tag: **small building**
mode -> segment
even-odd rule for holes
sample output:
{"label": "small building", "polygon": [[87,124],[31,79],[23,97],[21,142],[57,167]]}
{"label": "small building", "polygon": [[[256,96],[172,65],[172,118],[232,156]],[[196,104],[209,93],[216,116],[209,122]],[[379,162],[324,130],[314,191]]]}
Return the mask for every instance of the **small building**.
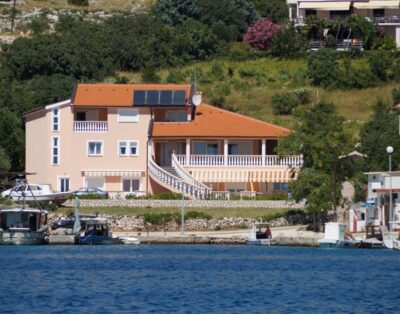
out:
{"label": "small building", "polygon": [[302,156],[278,156],[276,150],[279,140],[289,135],[291,130],[202,103],[200,94],[196,92],[193,85],[166,84],[158,85],[78,84],[70,99],[35,110],[26,113],[26,170],[35,174],[28,177],[29,181],[51,185],[54,190],[61,191],[75,190],[84,187],[96,187],[118,195],[133,193],[139,195],[167,191],[184,193],[188,198],[204,198],[208,193],[223,198],[230,192],[255,193],[271,193],[288,190],[288,182],[294,179],[303,163]]}
{"label": "small building", "polygon": [[289,8],[289,18],[294,21],[300,26],[305,25],[307,17],[314,16],[321,19],[340,20],[352,14],[356,14],[377,25],[383,27],[385,33],[393,37],[398,47],[400,47],[400,0],[355,0],[349,1],[335,0],[286,0]]}
{"label": "small building", "polygon": [[[354,206],[350,209],[349,220],[350,231],[355,232],[360,232],[364,231],[367,225],[382,226],[391,226],[393,230],[400,231],[400,171],[394,171],[390,172],[370,172],[365,174],[368,176],[368,187],[366,203],[362,206]],[[392,217],[390,217],[390,190],[392,193]]]}

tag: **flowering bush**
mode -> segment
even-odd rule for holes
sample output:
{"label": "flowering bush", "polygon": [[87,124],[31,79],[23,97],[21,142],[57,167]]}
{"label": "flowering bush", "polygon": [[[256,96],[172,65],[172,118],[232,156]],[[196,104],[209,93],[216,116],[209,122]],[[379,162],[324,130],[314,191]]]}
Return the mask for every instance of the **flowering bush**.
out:
{"label": "flowering bush", "polygon": [[282,29],[280,25],[273,22],[266,18],[262,18],[258,20],[257,19],[256,23],[249,27],[244,37],[243,41],[251,46],[254,50],[264,50],[268,49],[269,45],[274,34]]}

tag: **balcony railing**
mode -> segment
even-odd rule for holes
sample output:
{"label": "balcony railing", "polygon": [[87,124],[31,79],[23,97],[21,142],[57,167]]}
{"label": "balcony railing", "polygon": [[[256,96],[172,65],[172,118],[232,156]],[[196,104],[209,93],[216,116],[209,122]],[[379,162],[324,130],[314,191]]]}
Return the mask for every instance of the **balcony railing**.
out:
{"label": "balcony railing", "polygon": [[[367,21],[378,24],[400,24],[400,16],[384,16],[380,17],[364,17]],[[294,19],[295,25],[298,26],[305,26],[307,23],[307,18],[301,17],[297,17],[299,18]],[[339,21],[345,21],[345,18],[332,17],[319,17],[319,19],[324,20],[329,20],[341,22]]]}
{"label": "balcony railing", "polygon": [[108,130],[108,122],[106,121],[75,121],[74,124],[74,132],[107,132]]}
{"label": "balcony railing", "polygon": [[235,167],[248,166],[282,166],[301,167],[303,164],[303,159],[302,155],[288,156],[284,157],[280,157],[276,155],[268,155],[264,156],[258,155],[230,155],[226,156],[222,155],[190,155],[188,161],[186,155],[176,155],[177,159],[179,163],[185,166],[231,166]]}

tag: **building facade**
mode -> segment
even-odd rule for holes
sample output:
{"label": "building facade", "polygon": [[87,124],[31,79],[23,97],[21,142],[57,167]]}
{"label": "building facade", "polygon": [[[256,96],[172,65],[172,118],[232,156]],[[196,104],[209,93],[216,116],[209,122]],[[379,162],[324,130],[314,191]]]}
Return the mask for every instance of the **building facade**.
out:
{"label": "building facade", "polygon": [[384,28],[386,34],[388,34],[394,38],[398,47],[400,47],[400,0],[354,0],[350,1],[344,0],[287,0],[289,8],[289,18],[295,21],[297,25],[304,25],[308,16],[315,16],[322,19],[339,19],[347,17],[351,14],[355,14],[361,16],[370,21]]}
{"label": "building facade", "polygon": [[202,103],[201,96],[192,85],[129,85],[107,84],[78,84],[70,99],[26,113],[26,171],[35,174],[28,177],[30,182],[48,184],[56,191],[76,190],[82,187],[97,187],[110,192],[122,194],[133,193],[138,194],[159,193],[164,191],[183,192],[187,197],[201,198],[209,194],[217,194],[224,198],[229,192],[268,193],[287,190],[287,183],[295,178],[302,164],[302,156],[278,157],[276,150],[279,139],[291,133],[287,129]]}

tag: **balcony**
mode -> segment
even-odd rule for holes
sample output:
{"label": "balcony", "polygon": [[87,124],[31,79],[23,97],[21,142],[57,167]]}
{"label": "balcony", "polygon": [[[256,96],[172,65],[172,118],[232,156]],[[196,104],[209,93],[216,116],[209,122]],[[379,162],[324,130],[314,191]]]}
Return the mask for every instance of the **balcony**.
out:
{"label": "balcony", "polygon": [[185,166],[206,167],[218,167],[222,166],[235,167],[261,167],[266,166],[301,167],[303,164],[303,157],[300,155],[280,157],[276,155],[226,155],[228,156],[220,155],[191,155],[188,157],[185,155],[176,155],[177,159],[180,164]]}
{"label": "balcony", "polygon": [[74,121],[74,132],[86,133],[91,132],[107,132],[108,130],[108,122],[106,121]]}

